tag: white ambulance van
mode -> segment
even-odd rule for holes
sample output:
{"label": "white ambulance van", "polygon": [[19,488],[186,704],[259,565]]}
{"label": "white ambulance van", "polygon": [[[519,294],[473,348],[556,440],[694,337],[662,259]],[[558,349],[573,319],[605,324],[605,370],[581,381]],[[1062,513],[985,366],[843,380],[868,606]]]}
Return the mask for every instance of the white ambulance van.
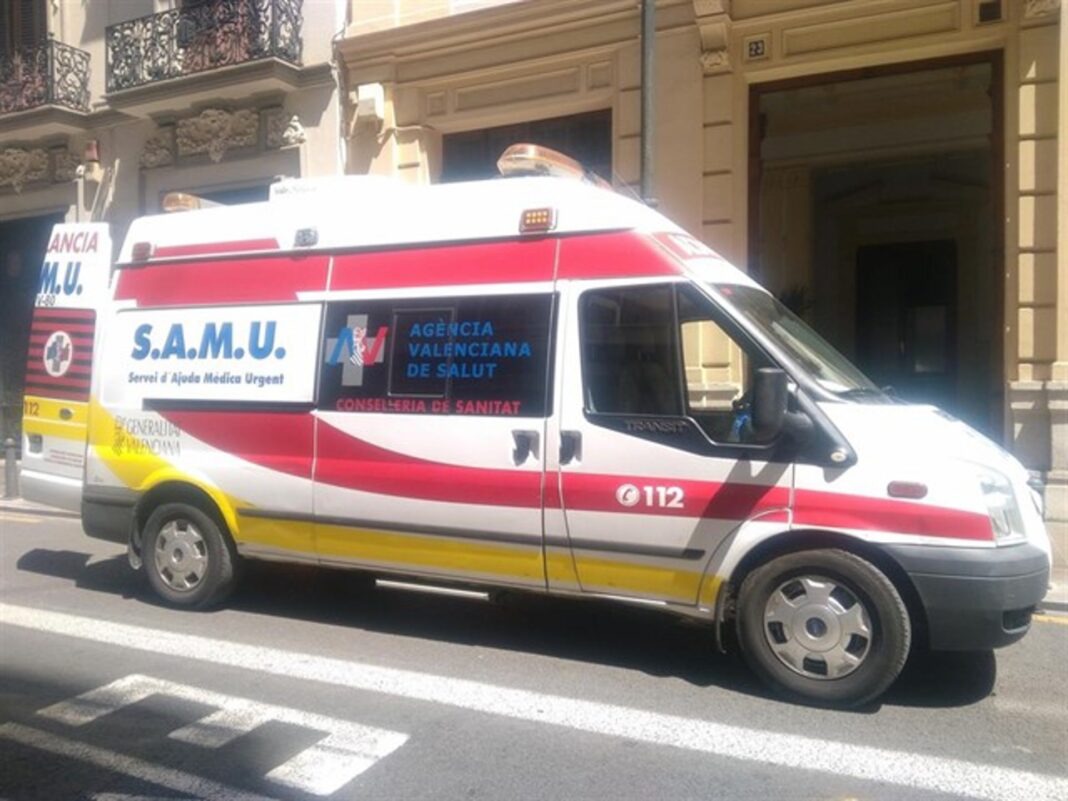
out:
{"label": "white ambulance van", "polygon": [[[705,621],[716,640],[731,626],[751,666],[780,693],[805,702],[853,706],[877,697],[894,681],[912,647],[971,651],[1008,645],[1024,635],[1047,586],[1051,553],[1038,498],[1023,467],[1001,448],[936,408],[904,404],[885,394],[764,289],[653,209],[587,181],[551,175],[421,187],[367,177],[281,181],[267,202],[146,217],[133,222],[113,266],[106,226],[58,226],[46,257],[29,355],[22,487],[30,499],[80,508],[87,535],[128,545],[132,563],[168,603],[197,608],[219,603],[233,586],[242,559],[270,559],[342,567],[433,584],[631,601]],[[527,150],[501,162],[514,171],[564,169]]]}

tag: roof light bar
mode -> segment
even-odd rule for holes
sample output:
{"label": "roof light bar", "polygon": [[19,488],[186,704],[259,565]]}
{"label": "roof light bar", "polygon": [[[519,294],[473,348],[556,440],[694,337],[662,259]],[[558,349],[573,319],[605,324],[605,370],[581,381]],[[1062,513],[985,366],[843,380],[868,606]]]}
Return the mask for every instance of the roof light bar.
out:
{"label": "roof light bar", "polygon": [[221,204],[189,193],[181,192],[169,192],[163,196],[161,204],[162,210],[166,213],[170,213],[203,209],[220,206]]}
{"label": "roof light bar", "polygon": [[520,143],[508,147],[497,160],[497,167],[500,174],[505,177],[537,175],[567,178],[587,181],[603,188],[612,188],[609,184],[576,160],[562,153],[539,145]]}

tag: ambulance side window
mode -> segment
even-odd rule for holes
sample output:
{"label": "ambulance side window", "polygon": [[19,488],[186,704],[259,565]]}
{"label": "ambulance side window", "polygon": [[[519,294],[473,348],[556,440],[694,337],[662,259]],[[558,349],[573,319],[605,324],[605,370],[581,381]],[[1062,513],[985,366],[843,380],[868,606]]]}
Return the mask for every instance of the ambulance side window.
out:
{"label": "ambulance side window", "polygon": [[580,300],[580,315],[585,411],[592,416],[689,418],[716,444],[746,444],[754,441],[749,404],[754,370],[769,363],[759,351],[735,337],[711,302],[688,285],[641,286],[587,291]]}
{"label": "ambulance side window", "polygon": [[440,325],[447,331],[455,325],[456,307],[452,306],[394,311],[393,328],[395,334],[391,351],[388,394],[395,397],[412,397],[443,398],[447,395],[448,376],[438,373],[431,358],[417,358],[418,354],[440,350],[448,343],[448,338],[435,336]]}
{"label": "ambulance side window", "polygon": [[755,441],[751,420],[751,390],[756,368],[770,366],[770,362],[759,351],[731,335],[709,300],[689,286],[679,286],[677,300],[683,363],[686,374],[686,407],[688,416],[695,420],[712,440],[721,443],[747,443]]}
{"label": "ambulance side window", "polygon": [[682,411],[678,366],[673,291],[670,285],[651,287],[647,286],[591,291],[583,295],[580,313],[583,339],[583,365],[587,410],[595,413],[670,416],[680,416]]}
{"label": "ambulance side window", "polygon": [[538,417],[548,414],[551,378],[550,349],[553,295],[529,294],[442,298],[348,301],[329,303],[318,401],[324,411]]}

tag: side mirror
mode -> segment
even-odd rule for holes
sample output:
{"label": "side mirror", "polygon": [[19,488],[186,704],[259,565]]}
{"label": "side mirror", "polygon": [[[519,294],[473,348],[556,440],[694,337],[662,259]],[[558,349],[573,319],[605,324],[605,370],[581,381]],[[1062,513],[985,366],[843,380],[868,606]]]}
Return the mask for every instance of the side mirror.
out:
{"label": "side mirror", "polygon": [[782,430],[786,416],[787,402],[787,377],[784,371],[778,368],[758,368],[755,374],[752,407],[752,423],[755,436],[758,442],[767,442],[775,438]]}

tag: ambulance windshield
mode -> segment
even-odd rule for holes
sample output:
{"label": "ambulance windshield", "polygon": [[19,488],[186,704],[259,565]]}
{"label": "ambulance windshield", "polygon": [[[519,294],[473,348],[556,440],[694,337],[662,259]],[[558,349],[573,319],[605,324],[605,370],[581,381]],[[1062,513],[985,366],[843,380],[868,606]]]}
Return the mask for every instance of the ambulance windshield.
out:
{"label": "ambulance windshield", "polygon": [[759,288],[733,284],[718,284],[713,287],[723,301],[737,310],[747,322],[769,339],[825,389],[845,397],[869,397],[881,399],[887,398],[875,384],[808,325],[767,292]]}

